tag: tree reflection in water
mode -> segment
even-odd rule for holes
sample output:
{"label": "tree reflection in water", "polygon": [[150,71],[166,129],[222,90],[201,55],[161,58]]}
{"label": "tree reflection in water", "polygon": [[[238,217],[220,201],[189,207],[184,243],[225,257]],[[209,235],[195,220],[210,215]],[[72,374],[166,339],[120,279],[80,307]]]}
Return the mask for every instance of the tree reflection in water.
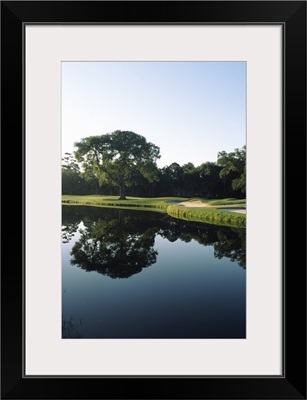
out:
{"label": "tree reflection in water", "polygon": [[139,273],[142,269],[155,263],[157,257],[157,253],[154,249],[155,230],[151,228],[140,230],[134,218],[128,217],[121,217],[122,210],[119,210],[117,218],[107,219],[99,219],[95,221],[87,219],[83,220],[85,228],[80,231],[80,238],[73,247],[71,253],[72,256],[71,263],[78,266],[87,271],[96,271],[112,278],[127,278],[134,274]]}
{"label": "tree reflection in water", "polygon": [[127,278],[140,272],[145,268],[156,263],[158,253],[154,248],[155,236],[159,235],[171,242],[178,240],[189,242],[195,240],[200,244],[206,246],[210,245],[214,246],[214,256],[219,259],[226,257],[245,269],[246,257],[246,238],[245,229],[238,229],[173,219],[167,215],[158,213],[115,209],[68,206],[63,206],[63,243],[67,243],[73,238],[82,220],[84,228],[79,229],[80,237],[72,247],[70,263],[88,271],[95,271],[113,278]]}

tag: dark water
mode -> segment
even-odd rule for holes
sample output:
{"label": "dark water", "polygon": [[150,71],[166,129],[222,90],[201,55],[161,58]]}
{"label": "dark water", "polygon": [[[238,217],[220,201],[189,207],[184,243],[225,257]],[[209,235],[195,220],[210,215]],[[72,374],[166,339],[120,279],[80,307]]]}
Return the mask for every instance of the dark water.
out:
{"label": "dark water", "polygon": [[62,338],[244,338],[246,317],[245,312],[246,294],[245,247],[245,230],[176,220],[164,214],[159,213],[89,207],[63,206],[62,219],[62,234],[63,238],[62,253]]}

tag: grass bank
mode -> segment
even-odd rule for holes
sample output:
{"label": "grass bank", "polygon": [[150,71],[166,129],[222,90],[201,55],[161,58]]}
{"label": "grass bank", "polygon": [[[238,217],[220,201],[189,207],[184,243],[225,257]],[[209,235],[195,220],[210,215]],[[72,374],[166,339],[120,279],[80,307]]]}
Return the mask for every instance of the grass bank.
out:
{"label": "grass bank", "polygon": [[200,208],[193,208],[171,205],[167,208],[167,213],[171,216],[175,218],[191,221],[201,222],[218,225],[229,226],[240,228],[245,228],[246,224],[246,214],[236,214],[231,212],[220,210],[216,208],[212,207]]}
{"label": "grass bank", "polygon": [[[192,221],[243,228],[245,227],[246,215],[242,214],[236,214],[232,212],[222,210],[217,207],[227,205],[227,206],[243,204],[246,200],[226,199],[207,201],[209,200],[199,198],[191,199],[180,197],[141,198],[139,197],[127,197],[127,200],[118,200],[118,196],[89,195],[85,196],[69,195],[62,195],[62,204],[67,205],[81,205],[99,207],[128,209],[135,208],[139,210],[147,210],[166,213],[175,218]],[[203,206],[197,207],[193,206],[189,207],[189,203],[192,203],[196,201],[204,203]],[[184,202],[184,206],[178,204]]]}
{"label": "grass bank", "polygon": [[62,204],[69,205],[83,205],[99,207],[113,207],[126,209],[135,208],[146,210],[151,209],[151,211],[155,211],[166,212],[167,208],[171,203],[176,202],[181,203],[179,202],[190,200],[182,197],[170,197],[152,198],[130,197],[128,196],[126,200],[118,200],[118,196],[89,195],[85,196],[71,195],[62,195]]}

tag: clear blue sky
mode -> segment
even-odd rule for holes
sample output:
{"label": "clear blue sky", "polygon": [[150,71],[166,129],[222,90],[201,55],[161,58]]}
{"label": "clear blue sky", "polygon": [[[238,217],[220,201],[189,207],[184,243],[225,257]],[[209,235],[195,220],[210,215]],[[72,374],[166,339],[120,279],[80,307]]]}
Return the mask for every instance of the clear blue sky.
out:
{"label": "clear blue sky", "polygon": [[62,153],[74,151],[73,143],[88,136],[110,133],[116,130],[132,131],[146,137],[147,140],[160,147],[161,158],[158,162],[159,168],[175,162],[181,165],[191,161],[196,166],[207,161],[216,161],[218,152],[224,150],[229,152],[246,144],[246,64],[242,62],[62,62]]}

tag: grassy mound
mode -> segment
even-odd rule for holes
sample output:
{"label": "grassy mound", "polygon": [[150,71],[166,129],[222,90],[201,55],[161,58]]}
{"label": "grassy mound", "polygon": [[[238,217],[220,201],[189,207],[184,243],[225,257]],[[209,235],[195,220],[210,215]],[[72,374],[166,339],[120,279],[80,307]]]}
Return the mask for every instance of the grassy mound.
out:
{"label": "grassy mound", "polygon": [[193,208],[170,205],[167,209],[167,213],[171,216],[175,218],[191,221],[202,222],[219,225],[236,227],[241,228],[245,228],[246,224],[246,214],[238,214],[209,207],[205,208]]}

